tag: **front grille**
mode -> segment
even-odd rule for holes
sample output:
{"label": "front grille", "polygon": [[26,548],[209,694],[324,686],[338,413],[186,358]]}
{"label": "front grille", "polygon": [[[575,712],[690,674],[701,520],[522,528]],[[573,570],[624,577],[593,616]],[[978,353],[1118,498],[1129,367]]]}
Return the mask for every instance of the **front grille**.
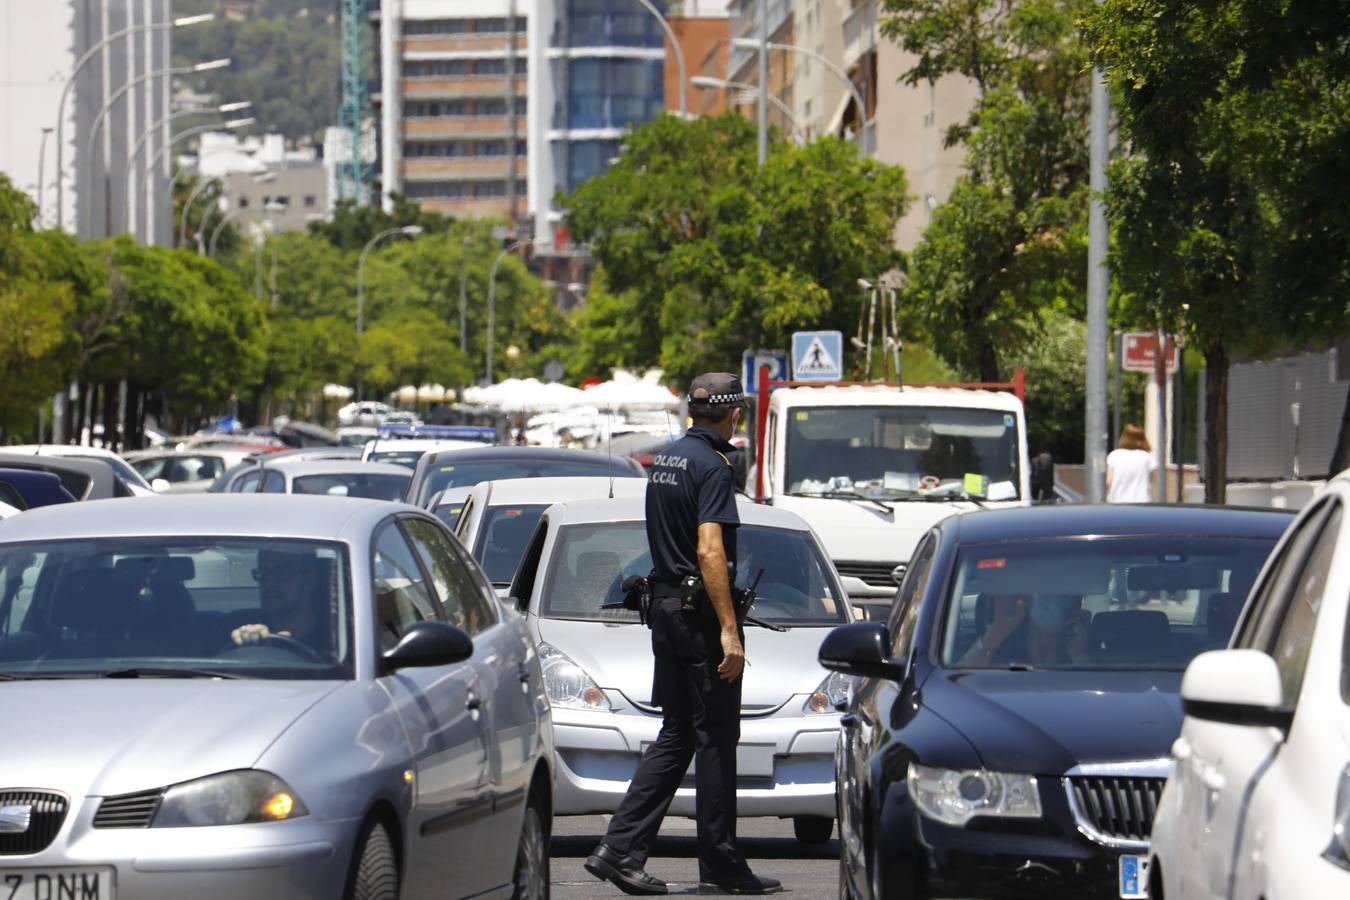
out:
{"label": "front grille", "polygon": [[159,808],[164,789],[158,788],[140,792],[108,797],[103,800],[94,818],[94,828],[144,828],[149,826]]}
{"label": "front grille", "polygon": [[1165,779],[1160,777],[1120,776],[1072,776],[1065,779],[1075,817],[1088,836],[1103,843],[1118,842],[1147,843]]}
{"label": "front grille", "polygon": [[[27,807],[29,812],[26,828],[18,833],[8,831],[0,824],[0,855],[32,854],[42,851],[51,844],[60,830],[69,807],[68,799],[63,795],[51,791],[33,790],[2,790],[0,794],[0,809],[7,807]],[[16,810],[15,819],[21,818]]]}
{"label": "front grille", "polygon": [[903,576],[904,563],[835,560],[835,566],[840,576],[849,576],[858,578],[869,586],[894,588],[898,586],[893,573],[899,567]]}

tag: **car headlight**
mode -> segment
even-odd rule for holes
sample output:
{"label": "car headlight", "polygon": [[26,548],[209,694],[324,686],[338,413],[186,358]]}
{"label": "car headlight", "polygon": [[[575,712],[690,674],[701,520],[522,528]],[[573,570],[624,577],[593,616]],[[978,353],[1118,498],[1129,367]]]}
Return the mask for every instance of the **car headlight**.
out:
{"label": "car headlight", "polygon": [[1350,764],[1341,773],[1337,792],[1336,815],[1332,830],[1332,838],[1330,844],[1322,854],[1323,858],[1342,868],[1350,870]]}
{"label": "car headlight", "polygon": [[273,774],[257,770],[239,770],[214,775],[167,787],[151,827],[215,826],[288,820],[307,815],[309,811],[288,784]]}
{"label": "car headlight", "polygon": [[543,675],[544,686],[551,705],[555,706],[594,710],[609,710],[612,706],[604,693],[582,667],[561,651],[547,643],[541,643],[538,649]]}
{"label": "car headlight", "polygon": [[952,826],[962,826],[976,816],[1015,818],[1038,818],[1042,815],[1036,778],[1029,775],[1000,773],[983,770],[949,770],[911,763],[906,780],[910,795],[922,813],[935,820]]}
{"label": "car headlight", "polygon": [[854,683],[854,677],[845,673],[833,672],[824,680],[808,698],[803,707],[804,714],[823,714],[837,712],[842,706],[846,706],[851,699]]}

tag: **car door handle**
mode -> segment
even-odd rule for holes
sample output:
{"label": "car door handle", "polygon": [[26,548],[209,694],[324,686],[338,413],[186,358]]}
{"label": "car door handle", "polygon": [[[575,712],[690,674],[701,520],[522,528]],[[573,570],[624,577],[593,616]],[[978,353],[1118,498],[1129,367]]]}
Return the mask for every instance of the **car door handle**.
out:
{"label": "car door handle", "polygon": [[1187,760],[1194,754],[1191,745],[1187,739],[1183,737],[1178,737],[1174,742],[1171,749],[1172,754],[1175,759],[1179,761],[1183,761]]}
{"label": "car door handle", "polygon": [[840,716],[840,726],[847,728],[852,727],[856,725],[858,721],[856,714],[848,713]]}
{"label": "car door handle", "polygon": [[472,712],[477,712],[481,710],[484,705],[483,701],[471,693],[466,700],[466,708]]}

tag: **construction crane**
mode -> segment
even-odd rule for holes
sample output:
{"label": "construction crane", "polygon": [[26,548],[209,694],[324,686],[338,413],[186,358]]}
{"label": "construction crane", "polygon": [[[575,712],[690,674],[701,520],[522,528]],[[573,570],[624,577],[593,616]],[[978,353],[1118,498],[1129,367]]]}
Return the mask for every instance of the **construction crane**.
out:
{"label": "construction crane", "polygon": [[341,88],[341,103],[339,111],[339,125],[349,136],[351,151],[349,157],[340,162],[337,177],[338,199],[353,199],[359,206],[369,202],[372,167],[362,158],[363,128],[369,113],[369,98],[366,79],[368,19],[367,0],[339,0],[341,17],[341,38],[342,46],[340,76]]}

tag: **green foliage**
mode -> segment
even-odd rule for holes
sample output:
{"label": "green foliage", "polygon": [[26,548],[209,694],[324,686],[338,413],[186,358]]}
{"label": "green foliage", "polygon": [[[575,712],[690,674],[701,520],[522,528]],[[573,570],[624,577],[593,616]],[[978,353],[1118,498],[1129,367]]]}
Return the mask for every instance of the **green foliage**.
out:
{"label": "green foliage", "polygon": [[390,193],[395,208],[392,213],[385,212],[379,205],[358,206],[353,199],[338,200],[331,221],[314,221],[309,224],[310,233],[323,238],[339,249],[359,252],[370,240],[383,231],[393,228],[414,225],[420,226],[425,234],[443,234],[449,229],[453,219],[437,213],[422,210],[417,204],[408,201],[397,193]]}
{"label": "green foliage", "polygon": [[337,120],[340,46],[335,4],[328,0],[276,0],[256,4],[241,21],[225,17],[227,4],[218,0],[199,0],[193,5],[178,3],[175,15],[214,10],[218,17],[213,21],[175,30],[173,42],[174,65],[185,66],[208,59],[233,58],[231,69],[186,77],[195,90],[227,101],[252,100],[251,114],[258,120],[252,132],[279,132],[291,139],[313,138]]}
{"label": "green foliage", "polygon": [[[907,319],[953,367],[985,381],[1002,381],[1008,374],[1002,360],[1036,340],[1051,313],[1082,314],[1086,267],[1087,170],[1086,117],[1089,89],[1085,52],[1077,39],[1074,23],[1086,0],[1024,0],[1015,4],[994,0],[887,0],[883,31],[918,58],[904,79],[913,85],[955,73],[973,80],[980,94],[967,120],[949,133],[948,142],[967,146],[966,173],[957,181],[947,202],[938,207],[920,245],[913,252],[905,301]],[[1070,391],[1063,403],[1082,403],[1078,384],[1061,378],[1041,389]]]}
{"label": "green foliage", "polygon": [[852,145],[829,137],[798,148],[775,140],[765,166],[756,165],[754,125],[731,113],[687,122],[666,115],[629,132],[620,158],[606,172],[582,185],[566,202],[574,238],[589,243],[604,272],[583,312],[577,315],[578,339],[569,370],[586,375],[603,373],[610,365],[659,362],[677,382],[702,370],[732,368],[746,347],[784,345],[791,331],[806,327],[852,329],[858,311],[858,277],[874,278],[902,263],[891,234],[909,199],[902,170],[858,157]]}

